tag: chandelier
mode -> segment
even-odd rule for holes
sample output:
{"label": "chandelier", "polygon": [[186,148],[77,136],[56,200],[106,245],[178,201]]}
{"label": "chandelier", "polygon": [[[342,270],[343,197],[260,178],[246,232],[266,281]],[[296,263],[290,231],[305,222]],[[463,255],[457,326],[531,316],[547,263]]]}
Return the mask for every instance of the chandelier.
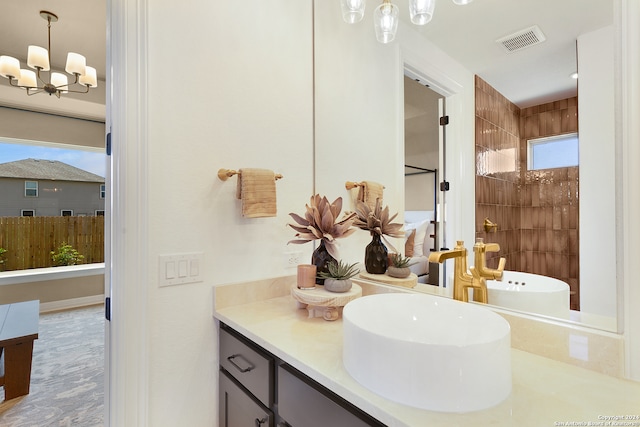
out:
{"label": "chandelier", "polygon": [[[58,21],[58,16],[48,11],[40,11],[40,16],[47,21],[48,33],[48,49],[39,46],[31,45],[28,48],[27,65],[35,71],[20,68],[19,60],[10,56],[0,56],[0,75],[8,79],[11,86],[26,89],[27,95],[33,95],[39,93],[47,93],[58,97],[62,94],[70,92],[77,93],[87,93],[89,89],[97,87],[97,80],[96,69],[86,65],[86,60],[84,56],[73,52],[68,52],[65,71],[75,79],[71,84],[85,89],[71,89],[67,75],[59,72],[55,72],[50,69],[51,57],[51,23]],[[49,72],[48,81],[44,80],[42,72]]]}
{"label": "chandelier", "polygon": [[[397,31],[399,8],[388,0],[383,0],[382,4],[377,7],[374,12],[374,26],[377,40],[382,43],[388,43],[394,40]],[[432,19],[436,0],[409,0],[409,10],[412,23],[418,25],[425,25]],[[356,23],[362,20],[364,16],[365,4],[365,0],[341,0],[342,11],[344,21],[350,24]],[[454,4],[463,5],[470,3],[472,0],[453,0]]]}

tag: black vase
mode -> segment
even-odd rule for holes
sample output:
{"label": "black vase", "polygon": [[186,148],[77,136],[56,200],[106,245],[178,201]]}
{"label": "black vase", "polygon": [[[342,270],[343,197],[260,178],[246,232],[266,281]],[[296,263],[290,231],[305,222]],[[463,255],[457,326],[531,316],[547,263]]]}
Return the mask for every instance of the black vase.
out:
{"label": "black vase", "polygon": [[388,251],[385,245],[382,243],[380,234],[372,233],[372,240],[370,244],[368,244],[365,250],[365,267],[367,272],[371,274],[383,274],[386,272],[388,265]]}
{"label": "black vase", "polygon": [[[328,268],[327,265],[332,261],[336,261],[329,253],[326,248],[324,240],[320,240],[320,245],[316,248],[312,254],[312,259],[311,263],[316,266],[318,275],[321,272],[328,272]],[[316,277],[316,284],[320,285],[324,285],[325,278]]]}

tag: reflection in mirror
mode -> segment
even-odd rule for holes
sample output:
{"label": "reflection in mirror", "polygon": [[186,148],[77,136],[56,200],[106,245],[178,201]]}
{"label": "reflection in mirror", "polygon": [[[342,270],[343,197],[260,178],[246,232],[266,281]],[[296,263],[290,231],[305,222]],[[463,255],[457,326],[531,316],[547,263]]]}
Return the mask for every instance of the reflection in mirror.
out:
{"label": "reflection in mirror", "polygon": [[[384,152],[383,166],[375,171],[380,180],[391,185],[401,172],[396,168],[394,155],[402,149],[401,145],[385,146],[384,151],[368,149],[379,141],[401,140],[395,136],[396,116],[388,108],[401,109],[392,92],[403,87],[394,81],[401,60],[446,97],[447,109],[451,116],[446,178],[455,185],[449,193],[437,192],[441,203],[445,194],[449,202],[445,216],[448,245],[462,238],[470,254],[469,264],[473,265],[473,237],[483,237],[487,243],[499,243],[502,249],[496,255],[508,258],[508,269],[530,271],[545,264],[559,270],[573,292],[573,319],[598,328],[616,330],[616,263],[614,177],[615,155],[613,57],[614,32],[611,0],[595,0],[593,10],[563,10],[574,5],[543,1],[548,7],[541,7],[540,2],[497,0],[493,2],[473,2],[463,11],[440,2],[438,18],[417,32],[404,25],[395,45],[356,50],[370,40],[370,34],[353,26],[341,27],[330,5],[316,1],[315,75],[316,99],[316,186],[320,191],[336,187],[333,171],[346,169],[352,177],[355,169],[364,169],[361,163],[342,164],[340,158],[330,155],[330,150],[348,151],[342,158],[359,158],[358,148],[368,148],[367,156]],[[579,119],[580,159],[579,169],[564,172],[532,173],[520,168],[526,156],[522,151],[520,128],[534,130],[533,121],[545,119],[551,117],[552,127]],[[534,20],[549,36],[559,28],[557,17],[578,14],[571,22],[563,21],[561,29],[575,31],[567,46],[553,50],[556,39],[550,37],[542,44],[507,54],[496,49],[492,42]],[[571,72],[575,71],[576,55],[580,59],[580,92],[562,93],[540,86],[547,81],[539,76],[569,64]],[[337,50],[343,53],[345,73],[358,79],[335,79],[328,64],[334,64]],[[500,94],[487,99],[473,95],[473,74],[486,84],[483,90]],[[367,117],[353,126],[345,126],[336,110],[358,112],[358,117]],[[549,195],[541,189],[552,176],[555,184],[556,173],[563,176]],[[415,289],[422,287],[445,295],[450,287],[419,284]],[[373,102],[363,102],[362,94],[374,87],[379,91]],[[553,206],[542,213],[541,199],[567,201]],[[477,209],[486,209],[473,219],[475,197],[486,197]],[[345,243],[345,253],[354,248],[354,254],[363,243],[354,240]],[[558,100],[559,113],[539,110],[547,103],[554,106]],[[485,217],[498,226],[487,232],[484,228]],[[401,195],[389,188],[384,197],[398,199]],[[533,204],[524,208],[519,204],[522,197]],[[479,162],[469,163],[477,148]],[[569,60],[558,58],[558,52],[567,53]],[[493,180],[492,185],[478,183],[485,178]],[[580,113],[569,120],[571,108]],[[544,56],[547,49],[555,51],[555,56]],[[514,105],[521,111],[515,114],[508,105]],[[352,60],[354,49],[358,52],[358,61]],[[363,141],[358,144],[344,144],[348,141]],[[507,185],[509,174],[514,181]],[[580,190],[578,203],[578,170]]]}
{"label": "reflection in mirror", "polygon": [[405,166],[404,172],[405,182],[405,207],[404,217],[406,238],[404,251],[406,256],[410,257],[413,264],[410,268],[418,277],[418,282],[433,285],[439,285],[439,267],[431,268],[427,259],[430,251],[439,249],[436,235],[439,218],[438,206],[440,193],[437,189],[439,177],[438,170],[440,159],[439,104],[441,96],[420,81],[404,76],[404,132]]}
{"label": "reflection in mirror", "polygon": [[[507,259],[507,275],[503,281],[489,281],[489,303],[515,310],[577,322],[605,330],[616,331],[616,283],[613,267],[615,263],[614,247],[615,221],[614,203],[608,204],[610,211],[599,214],[601,221],[592,220],[598,207],[584,201],[600,204],[612,191],[595,193],[597,189],[615,188],[613,169],[608,166],[614,154],[614,135],[585,125],[600,111],[605,113],[599,121],[604,129],[611,130],[612,123],[605,123],[613,107],[609,93],[603,99],[589,87],[596,83],[609,89],[613,94],[613,86],[607,86],[610,72],[590,62],[594,54],[610,67],[614,65],[611,57],[601,55],[603,47],[612,50],[606,29],[580,35],[577,41],[579,54],[573,55],[575,64],[581,58],[581,90],[582,117],[580,132],[580,163],[576,166],[528,170],[528,140],[578,132],[578,85],[553,99],[553,94],[543,93],[538,97],[546,102],[526,104],[521,108],[481,78],[476,76],[476,97],[475,101],[476,129],[475,147],[476,155],[476,237],[500,245],[500,252],[487,254],[488,267],[496,268],[500,256]],[[469,266],[474,264],[471,248],[474,242],[465,242],[470,253]],[[598,184],[585,186],[585,180],[598,176]],[[598,233],[579,233],[583,226]],[[593,242],[596,236],[610,244]],[[601,157],[602,163],[595,162],[591,156]],[[613,275],[607,277],[602,271],[607,271]],[[598,133],[600,140],[594,147]],[[600,80],[593,77],[600,74]]]}

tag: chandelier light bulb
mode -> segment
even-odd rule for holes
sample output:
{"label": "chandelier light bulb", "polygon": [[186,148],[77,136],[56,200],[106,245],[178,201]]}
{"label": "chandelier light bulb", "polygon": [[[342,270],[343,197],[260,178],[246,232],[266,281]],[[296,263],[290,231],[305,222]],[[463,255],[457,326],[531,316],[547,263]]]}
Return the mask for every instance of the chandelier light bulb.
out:
{"label": "chandelier light bulb", "polygon": [[365,10],[365,0],[341,0],[343,18],[345,22],[351,24],[359,22],[363,19]]}
{"label": "chandelier light bulb", "polygon": [[0,56],[0,76],[7,78],[20,78],[20,64],[18,59],[8,56],[2,55],[4,56]]}
{"label": "chandelier light bulb", "polygon": [[409,3],[410,18],[412,23],[418,25],[424,25],[428,23],[432,19],[435,6],[435,0],[410,0]]}
{"label": "chandelier light bulb", "polygon": [[382,43],[388,43],[394,40],[397,29],[399,10],[397,6],[388,1],[384,1],[381,5],[377,7],[374,13],[374,23],[377,40]]}
{"label": "chandelier light bulb", "polygon": [[27,64],[30,68],[35,69],[39,68],[43,71],[50,71],[49,55],[47,49],[39,46],[31,45],[28,47],[28,51]]}

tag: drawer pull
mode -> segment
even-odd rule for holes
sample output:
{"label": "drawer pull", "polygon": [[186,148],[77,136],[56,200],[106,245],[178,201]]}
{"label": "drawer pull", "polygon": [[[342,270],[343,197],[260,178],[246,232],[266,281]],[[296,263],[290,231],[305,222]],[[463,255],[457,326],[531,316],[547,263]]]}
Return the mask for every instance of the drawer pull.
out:
{"label": "drawer pull", "polygon": [[[256,366],[251,363],[244,357],[240,354],[235,354],[228,357],[227,358],[228,361],[237,369],[242,373],[248,372],[254,369],[255,367]],[[245,368],[244,368],[237,364],[234,359],[236,359],[237,358],[243,360],[246,365],[249,365]]]}
{"label": "drawer pull", "polygon": [[257,418],[255,419],[255,423],[256,427],[260,427],[262,424],[267,423],[269,419],[265,416],[264,418],[260,420]]}

